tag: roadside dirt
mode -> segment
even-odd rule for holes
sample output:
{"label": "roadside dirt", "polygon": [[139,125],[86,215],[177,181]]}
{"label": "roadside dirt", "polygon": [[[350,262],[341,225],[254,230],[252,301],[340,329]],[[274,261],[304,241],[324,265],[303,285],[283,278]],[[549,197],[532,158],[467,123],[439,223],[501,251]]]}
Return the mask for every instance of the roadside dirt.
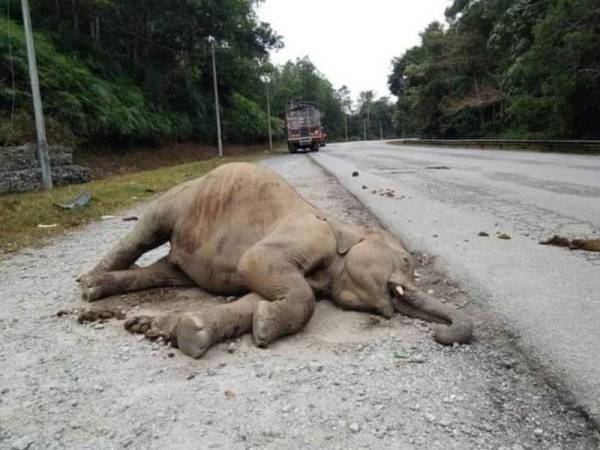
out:
{"label": "roadside dirt", "polygon": [[[477,337],[471,345],[446,348],[433,342],[429,324],[399,316],[387,320],[366,314],[339,310],[326,300],[319,303],[313,318],[302,333],[280,340],[267,349],[254,348],[250,336],[215,346],[200,361],[187,358],[174,349],[126,332],[122,320],[95,321],[84,325],[77,322],[77,312],[83,309],[121,309],[125,315],[176,309],[192,302],[202,307],[227,299],[210,296],[198,289],[162,289],[108,299],[91,306],[80,301],[74,277],[94,264],[112,243],[133,225],[120,219],[141,213],[142,207],[68,235],[39,250],[25,251],[1,262],[0,363],[0,448],[42,449],[75,448],[132,448],[315,449],[319,448],[524,449],[597,449],[593,429],[582,415],[567,404],[529,366],[508,335],[437,266],[434,255],[419,255],[419,284],[475,316]],[[263,162],[285,176],[299,191],[319,207],[346,221],[373,225],[376,221],[360,204],[304,155],[271,158]],[[164,247],[142,259],[144,265],[164,254]]]}
{"label": "roadside dirt", "polygon": [[562,247],[566,247],[572,250],[581,250],[593,252],[600,252],[600,239],[571,239],[558,235],[554,235],[553,237],[543,241],[538,242],[542,245],[550,245]]}

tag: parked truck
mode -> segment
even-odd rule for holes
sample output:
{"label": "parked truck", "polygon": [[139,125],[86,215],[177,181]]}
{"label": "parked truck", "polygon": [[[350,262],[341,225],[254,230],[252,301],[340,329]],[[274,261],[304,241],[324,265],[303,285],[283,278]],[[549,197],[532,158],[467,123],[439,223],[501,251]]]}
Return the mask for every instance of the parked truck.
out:
{"label": "parked truck", "polygon": [[325,134],[321,125],[321,113],[315,103],[304,101],[299,101],[291,104],[286,111],[286,118],[288,145],[288,152],[295,153],[301,149],[309,149],[309,151],[319,151],[320,147],[325,146]]}

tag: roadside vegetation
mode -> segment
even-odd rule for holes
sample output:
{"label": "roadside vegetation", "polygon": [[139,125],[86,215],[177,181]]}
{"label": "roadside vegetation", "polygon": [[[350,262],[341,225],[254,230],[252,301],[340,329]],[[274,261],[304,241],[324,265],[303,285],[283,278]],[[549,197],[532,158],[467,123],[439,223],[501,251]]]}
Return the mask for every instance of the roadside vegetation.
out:
{"label": "roadside vegetation", "polygon": [[[256,161],[265,152],[256,152],[246,156],[193,162],[154,170],[111,176],[85,184],[57,187],[51,190],[0,196],[0,253],[17,251],[27,246],[38,244],[47,238],[61,234],[68,230],[112,214],[155,196],[182,182],[196,178],[224,163],[235,161]],[[54,203],[68,203],[85,191],[92,195],[92,199],[88,206],[71,210],[65,210],[58,207]]]}
{"label": "roadside vegetation", "polygon": [[[65,2],[50,0],[30,0],[41,88],[50,143],[75,145],[77,151],[81,148],[123,148],[142,145],[149,149],[174,142],[216,143],[216,133],[209,36],[215,38],[223,135],[225,144],[249,144],[265,142],[268,137],[268,119],[266,104],[266,74],[270,79],[272,126],[276,139],[283,139],[285,107],[293,100],[316,101],[324,113],[324,125],[331,141],[345,137],[344,113],[348,118],[348,135],[357,138],[363,136],[363,120],[368,118],[367,131],[370,136],[379,135],[379,121],[386,135],[393,135],[392,104],[385,98],[378,107],[372,93],[363,95],[358,109],[353,109],[348,88],[336,89],[307,57],[278,66],[270,64],[269,51],[283,46],[282,38],[266,23],[260,22],[255,11],[257,0],[184,1],[176,0],[166,5],[160,2],[134,2],[122,0],[97,0]],[[35,134],[20,5],[19,0],[0,0],[0,146],[35,141]]]}
{"label": "roadside vegetation", "polygon": [[[212,142],[215,133],[209,36],[216,38],[220,69],[219,73],[223,110],[224,139],[234,142],[253,140],[266,135],[267,119],[260,104],[264,102],[259,79],[268,58],[268,51],[281,45],[281,41],[268,24],[258,22],[253,10],[255,2],[248,0],[224,0],[203,2],[176,0],[167,7],[159,2],[102,1],[58,2],[47,0],[31,0],[31,7],[44,108],[49,124],[51,142],[63,142],[70,137],[76,143],[92,145],[120,145],[190,139]],[[33,136],[28,76],[19,0],[3,0],[0,45],[1,58],[0,93],[3,126],[0,140],[12,142],[31,141]],[[250,121],[240,128],[240,117],[249,117]]]}
{"label": "roadside vegetation", "polygon": [[455,0],[446,11],[447,24],[433,22],[421,33],[421,44],[407,51],[393,61],[393,71],[389,78],[390,89],[398,97],[395,122],[402,136],[455,138],[459,137],[553,138],[600,139],[600,3],[595,0]]}
{"label": "roadside vegetation", "polygon": [[[421,33],[421,44],[394,59],[388,85],[398,102],[369,91],[358,93],[356,103],[345,85],[337,90],[307,57],[276,66],[270,63],[269,52],[284,45],[283,39],[269,24],[259,21],[255,10],[261,0],[171,1],[167,7],[159,2],[133,2],[122,0],[95,0],[64,2],[48,0],[30,0],[42,93],[50,143],[75,145],[76,155],[82,149],[124,149],[132,146],[158,150],[163,145],[181,141],[210,145],[216,143],[216,132],[209,36],[215,38],[224,143],[244,145],[267,142],[266,82],[271,92],[272,124],[276,139],[283,139],[285,106],[298,99],[317,102],[324,114],[323,124],[330,140],[406,137],[600,138],[600,4],[595,0],[455,0],[446,11],[446,23],[433,22]],[[0,146],[36,141],[19,0],[0,0]]]}

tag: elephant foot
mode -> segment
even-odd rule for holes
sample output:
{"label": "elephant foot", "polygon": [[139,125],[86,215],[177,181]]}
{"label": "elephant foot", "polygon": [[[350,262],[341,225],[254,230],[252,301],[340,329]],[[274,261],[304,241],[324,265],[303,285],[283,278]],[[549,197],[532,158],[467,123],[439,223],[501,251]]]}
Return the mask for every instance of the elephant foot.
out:
{"label": "elephant foot", "polygon": [[188,314],[182,315],[175,329],[175,333],[176,343],[179,349],[185,354],[193,358],[200,358],[215,342],[211,328],[201,314],[197,313],[195,314]]}
{"label": "elephant foot", "polygon": [[[76,281],[80,284],[83,301],[93,302],[120,292],[126,287],[116,274],[120,272],[112,272],[97,267],[84,274],[77,276]],[[133,264],[127,270],[141,269],[138,265]]]}
{"label": "elephant foot", "polygon": [[215,342],[210,328],[203,319],[201,314],[196,313],[194,314],[189,313],[185,314],[175,314],[164,316],[148,316],[144,315],[132,317],[125,321],[124,327],[133,334],[141,334],[152,341],[162,337],[166,342],[170,342],[174,347],[178,347],[184,354],[194,358],[200,358]]}
{"label": "elephant foot", "polygon": [[261,301],[258,305],[257,309],[253,317],[253,327],[252,329],[255,345],[262,348],[266,347],[280,336],[280,325],[276,315],[277,311],[273,303],[266,301]]}
{"label": "elephant foot", "polygon": [[87,302],[93,302],[103,298],[109,296],[115,280],[113,276],[107,273],[98,273],[90,272],[79,277],[78,279],[80,283],[82,299]]}

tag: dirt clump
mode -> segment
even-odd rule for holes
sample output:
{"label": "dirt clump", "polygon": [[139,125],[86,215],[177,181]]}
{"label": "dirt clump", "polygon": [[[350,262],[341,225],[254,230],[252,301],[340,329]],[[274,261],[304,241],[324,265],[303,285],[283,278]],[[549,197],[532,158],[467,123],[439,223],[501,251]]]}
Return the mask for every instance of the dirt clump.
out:
{"label": "dirt clump", "polygon": [[600,252],[600,239],[572,239],[572,240],[562,236],[554,235],[553,237],[548,239],[545,241],[540,241],[539,244],[542,245],[549,245],[562,247],[566,247],[572,250],[581,250],[593,252]]}
{"label": "dirt clump", "polygon": [[122,320],[126,317],[123,311],[118,309],[105,308],[107,309],[87,309],[80,311],[78,315],[77,320],[81,324],[93,322],[100,322],[105,321],[111,319],[117,319]]}

